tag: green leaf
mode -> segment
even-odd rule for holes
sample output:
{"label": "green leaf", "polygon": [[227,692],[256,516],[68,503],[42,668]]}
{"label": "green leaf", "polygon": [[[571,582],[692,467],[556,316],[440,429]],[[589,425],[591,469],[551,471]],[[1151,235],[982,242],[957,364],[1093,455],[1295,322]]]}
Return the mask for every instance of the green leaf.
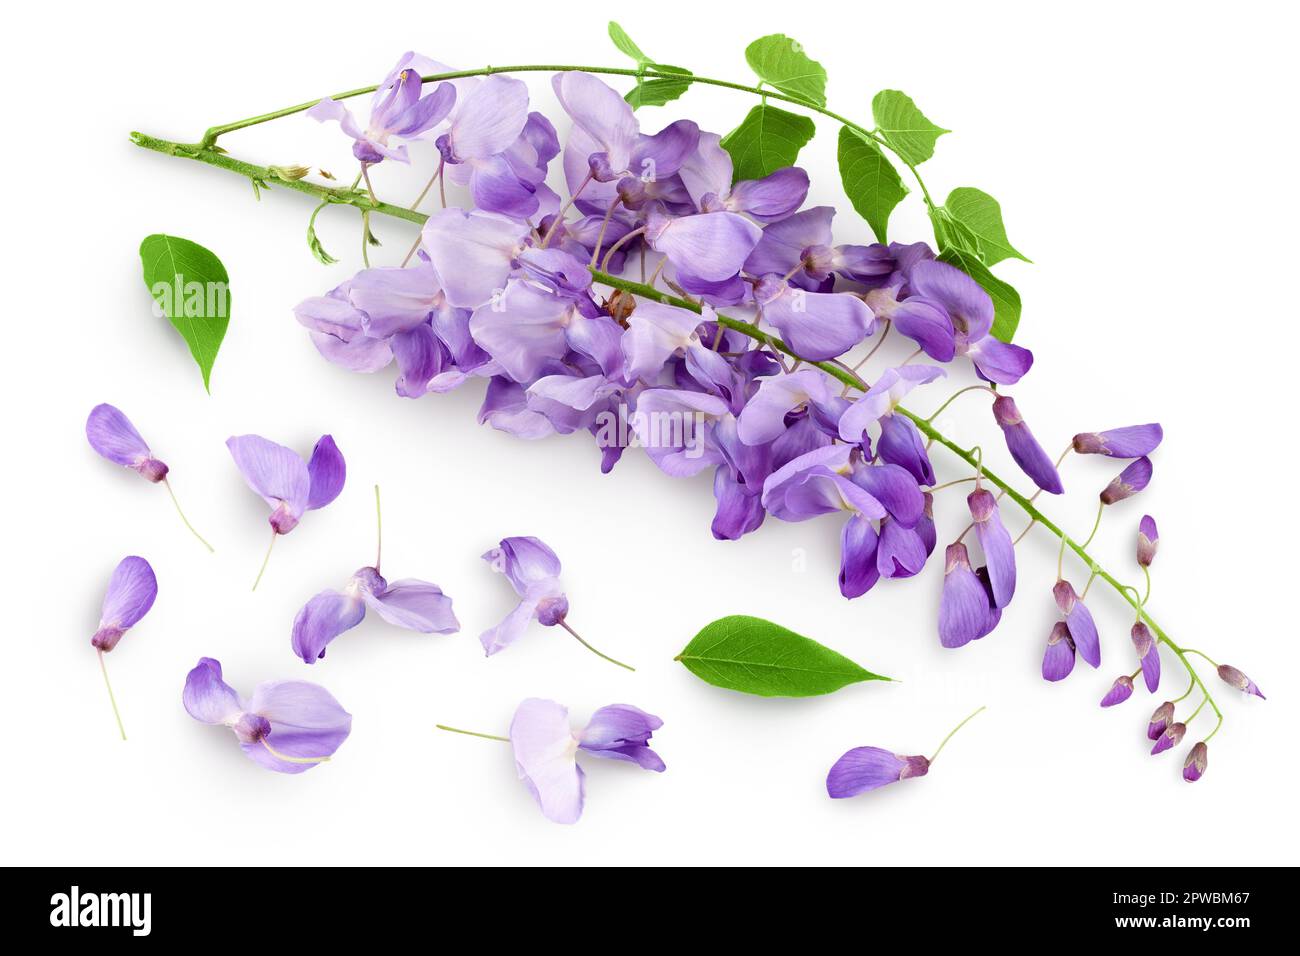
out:
{"label": "green leaf", "polygon": [[844,188],[855,209],[869,224],[880,242],[886,242],[887,226],[890,213],[908,193],[898,173],[876,145],[855,131],[843,126],[840,131],[838,145],[838,163]]}
{"label": "green leaf", "polygon": [[811,119],[763,103],[752,108],[740,125],[721,140],[721,146],[731,155],[734,170],[733,177],[735,181],[761,178],[777,170],[794,164],[800,150],[815,134],[815,126]]}
{"label": "green leaf", "polygon": [[210,375],[229,323],[230,300],[228,275],[224,266],[216,255],[204,247],[184,238],[155,233],[145,238],[140,247],[144,282],[163,312],[188,344],[192,355],[201,370],[205,387],[210,393]]}
{"label": "green leaf", "polygon": [[747,47],[745,53],[747,62],[761,80],[782,92],[822,107],[826,104],[825,88],[827,77],[825,69],[805,54],[801,44],[783,34],[774,34],[757,39]]}
{"label": "green leaf", "polygon": [[[648,77],[639,79],[637,85],[626,94],[625,98],[634,110],[642,106],[661,106],[678,98],[686,92],[690,85],[690,79],[675,79]],[[678,74],[687,78],[693,75],[690,70],[683,68],[647,62],[646,67],[659,72]]]}
{"label": "green leaf", "polygon": [[905,162],[913,166],[919,165],[933,156],[936,142],[940,136],[950,131],[934,124],[918,109],[910,97],[898,90],[883,90],[876,95],[872,102],[873,117],[880,133]]}
{"label": "green leaf", "polygon": [[650,60],[617,22],[611,20],[608,25],[609,37],[618,49],[641,65],[649,64]]}
{"label": "green leaf", "polygon": [[849,684],[870,680],[890,680],[866,670],[833,650],[771,622],[755,617],[737,615],[722,618],[706,626],[675,659],[702,680],[716,686],[760,696],[804,697],[828,694]]}
{"label": "green leaf", "polygon": [[1010,343],[1017,329],[1021,314],[1021,298],[1015,288],[993,275],[985,265],[973,254],[956,248],[948,248],[940,254],[939,259],[961,269],[973,278],[990,296],[993,301],[995,313],[991,334],[1002,341]]}
{"label": "green leaf", "polygon": [[1010,244],[1003,224],[1000,206],[994,198],[980,190],[970,187],[960,187],[951,191],[943,207],[947,214],[961,226],[964,231],[974,238],[975,248],[967,251],[974,251],[987,267],[1008,258],[1014,258],[1030,261]]}

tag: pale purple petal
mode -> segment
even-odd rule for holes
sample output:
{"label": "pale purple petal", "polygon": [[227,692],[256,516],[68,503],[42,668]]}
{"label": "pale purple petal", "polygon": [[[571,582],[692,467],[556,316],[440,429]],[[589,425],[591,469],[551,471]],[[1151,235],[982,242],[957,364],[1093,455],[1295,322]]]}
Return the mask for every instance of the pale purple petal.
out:
{"label": "pale purple petal", "polygon": [[917,342],[929,357],[942,362],[951,361],[955,354],[956,341],[952,322],[947,313],[941,306],[922,297],[911,297],[889,310],[887,317],[891,319],[898,331]]}
{"label": "pale purple petal", "polygon": [[692,215],[674,219],[652,211],[647,224],[647,242],[655,250],[665,254],[674,266],[707,281],[723,281],[736,275],[762,235],[760,228],[750,221],[736,214],[725,212]]}
{"label": "pale purple petal", "polygon": [[[271,729],[265,741],[282,754],[298,758],[319,758],[332,756],[350,734],[352,717],[328,691],[318,685],[303,681],[272,681],[261,683],[255,690],[245,710],[269,720]],[[241,744],[242,748],[251,759],[269,769],[289,773],[299,773],[318,765],[314,763],[291,763],[278,759],[259,742]]]}
{"label": "pale purple petal", "polygon": [[733,166],[730,155],[720,144],[721,137],[717,133],[701,132],[695,153],[686,158],[678,170],[678,174],[695,206],[703,212],[705,196],[719,197],[731,188],[733,176]]}
{"label": "pale purple petal", "polygon": [[153,569],[143,557],[128,556],[117,565],[111,577],[101,608],[101,626],[105,625],[125,629],[134,625],[151,609],[157,594],[157,583]]}
{"label": "pale purple petal", "polygon": [[505,151],[520,136],[528,117],[528,92],[526,84],[519,80],[498,75],[488,77],[474,88],[459,105],[448,134],[450,149],[456,160],[483,159]]}
{"label": "pale purple petal", "polygon": [[1123,427],[1100,432],[1081,433],[1073,437],[1073,449],[1082,454],[1098,454],[1119,458],[1137,458],[1148,455],[1158,447],[1163,437],[1163,427],[1157,423]]}
{"label": "pale purple petal", "polygon": [[135,467],[152,457],[150,449],[124,413],[115,407],[105,403],[94,407],[88,417],[85,430],[88,442],[97,453],[114,463],[128,467]]}
{"label": "pale purple petal", "polygon": [[805,359],[816,361],[832,359],[847,352],[864,339],[873,320],[873,315],[862,299],[847,293],[817,293],[791,287],[775,276],[768,276],[756,291],[763,319],[777,329],[787,345]]}
{"label": "pale purple petal", "polygon": [[757,392],[751,397],[738,417],[738,435],[741,441],[749,445],[759,445],[775,439],[785,431],[785,416],[795,409],[813,402],[827,402],[834,396],[825,373],[815,369],[802,369],[790,374],[767,377],[760,380]]}
{"label": "pale purple petal", "polygon": [[323,508],[336,499],[344,485],[346,477],[346,463],[331,435],[325,434],[317,441],[307,467],[310,483],[307,510],[314,510]]}
{"label": "pale purple petal", "polygon": [[366,269],[356,274],[350,282],[348,296],[352,305],[363,313],[362,327],[369,337],[382,339],[425,323],[442,298],[438,276],[432,267],[422,261],[418,265],[406,268],[382,267]]}
{"label": "pale purple petal", "polygon": [[395,383],[395,390],[400,397],[417,398],[427,393],[431,382],[442,373],[446,356],[445,350],[429,324],[421,324],[409,330],[397,333],[391,339],[392,354],[396,359],[399,375]]}
{"label": "pale purple petal", "polygon": [[910,286],[914,292],[942,306],[947,311],[957,333],[973,344],[988,335],[994,319],[994,311],[991,297],[975,280],[957,268],[942,262],[926,260],[918,262],[912,267],[909,278]]}
{"label": "pale purple petal", "polygon": [[436,585],[415,579],[401,579],[389,583],[381,593],[374,593],[369,590],[362,591],[366,606],[390,624],[423,633],[453,633],[459,630],[459,624],[452,610],[452,600]]}
{"label": "pale purple petal", "polygon": [[898,781],[907,776],[924,776],[928,771],[928,760],[923,757],[902,757],[878,747],[859,747],[849,751],[839,758],[829,771],[826,783],[828,795],[832,798],[848,798]]}
{"label": "pale purple petal", "polygon": [[904,578],[913,576],[921,571],[929,555],[924,539],[914,529],[904,527],[896,520],[891,517],[882,520],[880,526],[880,540],[876,557],[877,567],[881,576],[891,578]]}
{"label": "pale purple petal", "polygon": [[938,629],[942,646],[949,648],[960,647],[985,635],[990,629],[990,596],[982,583],[971,567],[966,547],[959,542],[948,546],[945,558],[945,572],[938,619]]}
{"label": "pale purple petal", "polygon": [[187,712],[196,720],[210,724],[222,724],[228,722],[242,710],[238,693],[223,681],[221,663],[215,659],[203,657],[187,676],[183,691],[182,702]]}
{"label": "pale purple petal", "polygon": [[661,772],[666,768],[662,759],[647,745],[652,736],[663,724],[661,719],[632,705],[615,704],[603,707],[596,711],[587,725],[578,735],[579,749],[598,757],[616,759],[635,763],[644,769]]}
{"label": "pale purple petal", "polygon": [[474,309],[487,303],[504,288],[515,258],[523,246],[528,230],[526,225],[495,216],[452,208],[433,214],[423,227],[421,241],[440,279],[448,303],[459,308]]}
{"label": "pale purple petal", "polygon": [[781,220],[795,212],[805,200],[809,187],[809,177],[805,171],[796,167],[786,167],[777,170],[762,179],[741,181],[732,188],[726,204],[731,211],[743,213],[760,220]]}
{"label": "pale purple petal", "polygon": [[540,205],[536,187],[520,179],[505,155],[470,161],[467,166],[470,171],[469,186],[475,204],[480,210],[523,220],[534,216]]}
{"label": "pale purple petal", "polygon": [[696,312],[641,299],[627,321],[627,329],[621,337],[621,349],[625,360],[627,377],[632,381],[642,378],[652,381],[669,357],[686,347],[696,337],[696,329],[703,320]]}
{"label": "pale purple petal", "polygon": [[546,817],[556,823],[575,823],[579,818],[583,808],[585,787],[583,773],[576,763],[577,741],[569,724],[567,708],[553,701],[531,698],[520,703],[512,720],[509,733],[519,777],[525,782]]}
{"label": "pale purple petal", "polygon": [[239,470],[251,489],[257,493],[274,509],[283,505],[289,516],[295,519],[301,516],[308,506],[312,480],[306,464],[298,454],[290,449],[259,436],[250,434],[230,437],[226,443]]}
{"label": "pale purple petal", "polygon": [[336,637],[359,624],[365,616],[365,605],[355,593],[344,593],[333,590],[325,590],[314,596],[299,611],[294,620],[291,633],[291,646],[295,654],[311,665],[324,655],[326,646]]}
{"label": "pale purple petal", "polygon": [[522,635],[533,619],[537,608],[537,601],[528,599],[521,602],[497,625],[481,633],[480,640],[486,655],[490,656],[511,645]]}
{"label": "pale purple petal", "polygon": [[1029,371],[1033,363],[1033,355],[1028,349],[1012,344],[1003,342],[991,336],[987,336],[969,348],[968,354],[983,378],[1002,385],[1014,385]]}
{"label": "pale purple petal", "polygon": [[564,326],[571,307],[569,301],[524,282],[512,281],[500,298],[475,310],[470,321],[470,329],[476,342],[517,382],[532,382],[569,351]]}
{"label": "pale purple petal", "polygon": [[515,536],[502,539],[497,547],[490,550],[482,556],[494,570],[505,575],[521,598],[538,584],[558,577],[562,571],[561,563],[554,551],[536,536]]}
{"label": "pale purple petal", "polygon": [[976,533],[985,557],[996,606],[1002,609],[1009,604],[1014,593],[1016,582],[1016,564],[1014,547],[1010,535],[1002,521],[996,499],[988,490],[980,488],[968,495],[968,506],[974,521]]}

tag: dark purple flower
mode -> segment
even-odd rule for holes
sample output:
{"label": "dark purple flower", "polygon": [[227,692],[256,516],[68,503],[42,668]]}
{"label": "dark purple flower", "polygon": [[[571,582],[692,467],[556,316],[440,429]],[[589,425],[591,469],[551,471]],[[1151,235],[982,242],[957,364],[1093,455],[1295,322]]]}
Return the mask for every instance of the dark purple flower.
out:
{"label": "dark purple flower", "polygon": [[310,461],[306,463],[296,452],[256,435],[230,437],[226,443],[238,468],[251,489],[258,493],[274,509],[269,520],[275,534],[287,534],[294,528],[305,511],[323,508],[335,499],[342,489],[346,475],[345,461],[330,435],[323,435],[315,445]]}
{"label": "dark purple flower", "polygon": [[1148,515],[1144,515],[1139,524],[1138,538],[1136,552],[1138,563],[1144,567],[1148,567],[1152,564],[1157,552],[1159,539],[1157,527],[1153,518]]}
{"label": "dark purple flower", "polygon": [[1001,519],[996,499],[990,491],[978,488],[968,496],[968,505],[987,566],[995,603],[998,608],[1005,608],[1011,601],[1016,586],[1016,568],[1015,553],[1011,538]]}
{"label": "dark purple flower", "polygon": [[1186,725],[1181,722],[1175,722],[1168,725],[1162,734],[1157,739],[1151,751],[1152,756],[1161,753],[1177,745],[1182,739],[1186,731]]}
{"label": "dark purple flower", "polygon": [[127,556],[117,565],[112,575],[102,603],[98,628],[91,640],[91,645],[101,652],[112,651],[124,634],[151,609],[157,594],[157,583],[153,569],[143,557]]}
{"label": "dark purple flower", "polygon": [[301,773],[330,758],[351,732],[351,717],[325,689],[315,684],[301,681],[270,681],[259,684],[246,702],[223,680],[221,663],[205,656],[187,676],[182,697],[183,706],[193,718],[204,723],[224,726],[232,730],[246,755],[264,768],[284,773]]}
{"label": "dark purple flower", "polygon": [[1126,701],[1133,693],[1134,686],[1131,676],[1123,675],[1116,679],[1107,693],[1100,702],[1101,707],[1110,707]]}
{"label": "dark purple flower", "polygon": [[1058,621],[1054,625],[1047,642],[1042,663],[1042,675],[1045,680],[1055,682],[1063,679],[1070,674],[1075,664],[1076,652],[1065,621]]}
{"label": "dark purple flower", "polygon": [[1131,629],[1131,637],[1140,662],[1144,679],[1149,692],[1154,693],[1160,682],[1161,670],[1158,643],[1145,623],[1138,620]]}
{"label": "dark purple flower", "polygon": [[1094,668],[1099,667],[1101,660],[1101,654],[1099,636],[1093,619],[1090,612],[1069,582],[1060,579],[1053,588],[1053,596],[1064,618],[1075,646],[1080,656]]}
{"label": "dark purple flower", "polygon": [[1194,783],[1202,777],[1206,769],[1208,761],[1208,749],[1204,740],[1195,744],[1186,758],[1182,774],[1185,781]]}
{"label": "dark purple flower", "polygon": [[1103,505],[1109,505],[1137,494],[1146,488],[1152,478],[1153,468],[1150,458],[1142,457],[1130,463],[1099,495]]}
{"label": "dark purple flower", "polygon": [[1172,720],[1175,712],[1175,705],[1169,701],[1165,701],[1154,711],[1149,721],[1147,732],[1148,738],[1153,741],[1158,740]]}
{"label": "dark purple flower", "polygon": [[409,161],[406,146],[390,146],[390,138],[416,138],[438,124],[447,116],[456,100],[456,87],[450,83],[440,83],[429,95],[422,97],[422,74],[448,72],[445,66],[408,51],[399,61],[373,95],[367,128],[363,131],[351,112],[340,102],[330,98],[322,99],[306,113],[320,122],[337,121],[346,135],[353,139],[353,155],[364,164],[375,164],[386,158],[405,163]]}
{"label": "dark purple flower", "polygon": [[1000,618],[1000,610],[994,605],[991,590],[971,566],[965,544],[957,542],[948,546],[945,556],[944,580],[938,619],[938,629],[942,646],[950,648],[960,647],[991,632]]}
{"label": "dark purple flower", "polygon": [[1264,700],[1264,696],[1257,685],[1241,671],[1232,665],[1220,665],[1217,669],[1218,676],[1227,684],[1243,692],[1257,696]]}
{"label": "dark purple flower", "polygon": [[925,756],[910,756],[898,755],[878,747],[859,747],[848,751],[835,762],[828,774],[826,784],[828,795],[835,799],[852,797],[907,778],[924,776],[928,773],[930,762]]}
{"label": "dark purple flower", "polygon": [[1163,437],[1162,427],[1157,423],[1131,426],[1100,432],[1081,433],[1074,436],[1073,447],[1076,452],[1082,454],[1099,454],[1117,458],[1137,458],[1147,456],[1157,448]]}
{"label": "dark purple flower", "polygon": [[518,772],[546,817],[554,822],[570,824],[580,819],[585,799],[585,775],[576,758],[579,751],[595,756],[633,763],[645,769],[661,772],[666,768],[663,762],[647,745],[654,731],[663,725],[659,718],[630,705],[616,704],[599,709],[584,729],[575,734],[570,724],[567,708],[553,701],[531,698],[520,703],[512,720],[509,733]]}
{"label": "dark purple flower", "polygon": [[1013,399],[1007,395],[999,395],[994,401],[992,407],[995,419],[1002,430],[1013,459],[1023,472],[1033,480],[1038,487],[1053,494],[1062,494],[1064,489],[1055,465],[1030,431]]}
{"label": "dark purple flower", "polygon": [[117,464],[133,469],[151,482],[160,482],[164,480],[169,470],[167,465],[153,456],[149,447],[124,413],[112,405],[104,403],[94,407],[88,417],[86,424],[86,436],[93,449],[103,457]]}

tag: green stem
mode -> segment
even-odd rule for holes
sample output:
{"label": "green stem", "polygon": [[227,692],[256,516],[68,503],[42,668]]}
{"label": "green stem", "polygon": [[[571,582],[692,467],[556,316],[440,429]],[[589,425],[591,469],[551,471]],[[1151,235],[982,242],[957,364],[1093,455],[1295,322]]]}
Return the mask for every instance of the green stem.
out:
{"label": "green stem", "polygon": [[593,653],[609,662],[626,669],[630,671],[635,671],[635,668],[609,656],[597,649],[580,636],[564,619],[560,619],[558,623],[573,637],[585,647]]}
{"label": "green stem", "polygon": [[274,543],[278,535],[273,529],[272,536],[262,563],[258,573],[252,586],[252,590],[256,591],[269,562]]}
{"label": "green stem", "polygon": [[444,731],[509,743],[511,738],[497,735],[482,733],[439,724],[435,724],[436,728]]}
{"label": "green stem", "polygon": [[949,740],[963,727],[973,718],[986,709],[986,706],[981,706],[969,715],[951,730],[943,740],[930,758],[928,762],[933,763]]}
{"label": "green stem", "polygon": [[104,681],[107,689],[114,716],[116,720],[122,740],[126,742],[127,738],[124,727],[107,672],[105,663],[103,650],[97,650],[99,662]]}
{"label": "green stem", "polygon": [[[168,141],[135,132],[130,135],[135,145],[168,155],[186,158],[237,173],[263,186],[280,186],[333,202],[347,204],[422,225],[429,217],[412,209],[372,200],[369,196],[356,190],[322,186],[302,180],[284,181],[274,177],[266,167],[237,160],[213,147],[219,135],[304,111],[319,102],[313,101],[209,129],[200,143],[186,144]],[[1062,553],[1067,546],[1135,610],[1139,619],[1144,620],[1156,636],[1174,652],[1221,719],[1222,713],[1182,648],[1174,642],[1145,609],[1136,592],[1099,566],[1086,550],[1039,510],[1032,499],[1018,492],[994,472],[982,468],[983,477],[1011,499],[1035,523],[1040,524],[1061,541]],[[423,78],[427,81],[514,72],[562,72],[572,70],[616,75],[672,78],[676,75],[643,70],[545,65],[482,68]],[[732,89],[794,104],[828,117],[889,147],[871,131],[829,110],[779,92],[695,75],[691,81]],[[700,313],[700,304],[662,292],[644,283],[634,282],[592,269],[593,280],[613,288]],[[938,431],[930,421],[900,406],[895,411],[910,419],[931,442],[942,446],[980,472],[982,466],[975,450],[964,448]],[[717,322],[799,362],[804,360],[780,339],[744,321],[718,314]],[[869,387],[861,377],[842,364],[820,361],[806,361],[844,384],[864,391]],[[335,95],[337,100],[374,92],[375,85]],[[918,176],[927,204],[933,206]]]}
{"label": "green stem", "polygon": [[168,479],[164,477],[163,482],[168,491],[177,512],[187,529],[207,548],[210,553],[214,551],[213,547],[202,537],[188,520],[183,511]]}

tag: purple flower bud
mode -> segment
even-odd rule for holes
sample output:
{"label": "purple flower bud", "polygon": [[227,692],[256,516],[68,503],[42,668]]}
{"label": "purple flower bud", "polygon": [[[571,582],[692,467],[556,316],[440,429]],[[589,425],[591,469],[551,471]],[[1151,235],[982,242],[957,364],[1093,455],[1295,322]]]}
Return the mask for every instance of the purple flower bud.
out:
{"label": "purple flower bud", "polygon": [[1183,771],[1183,777],[1186,782],[1194,782],[1200,779],[1206,769],[1208,761],[1208,749],[1205,741],[1196,743],[1189,753],[1185,761]]}
{"label": "purple flower bud", "polygon": [[1147,731],[1148,739],[1154,741],[1158,740],[1172,721],[1176,709],[1172,702],[1166,701],[1159,706],[1153,713],[1150,719]]}
{"label": "purple flower bud", "polygon": [[1218,675],[1224,682],[1237,689],[1249,694],[1265,699],[1258,686],[1241,671],[1230,665],[1220,665],[1217,670]]}
{"label": "purple flower bud", "polygon": [[119,563],[112,574],[102,605],[98,628],[90,642],[101,652],[112,651],[124,634],[151,609],[157,594],[157,582],[152,568],[146,560],[137,556],[128,556]]}
{"label": "purple flower bud", "polygon": [[136,471],[148,480],[155,483],[162,481],[168,473],[168,466],[153,456],[147,444],[124,413],[115,407],[106,403],[95,406],[89,414],[85,429],[88,441],[95,451],[108,460]]}
{"label": "purple flower bud", "polygon": [[1076,434],[1073,440],[1073,449],[1080,454],[1098,454],[1118,458],[1138,458],[1148,455],[1158,447],[1163,437],[1162,427],[1157,423],[1124,427],[1101,432]]}
{"label": "purple flower bud", "polygon": [[1161,671],[1158,644],[1145,622],[1137,621],[1131,629],[1131,637],[1140,662],[1145,682],[1149,691],[1153,693],[1159,686]]}
{"label": "purple flower bud", "polygon": [[1105,505],[1109,505],[1137,494],[1146,488],[1152,477],[1153,467],[1149,458],[1141,457],[1129,464],[1100,494],[1100,500]]}
{"label": "purple flower bud", "polygon": [[1100,703],[1100,707],[1110,707],[1123,702],[1132,695],[1134,685],[1131,677],[1127,675],[1122,675],[1115,680],[1112,686]]}
{"label": "purple flower bud", "polygon": [[1045,680],[1055,682],[1063,679],[1070,674],[1074,666],[1076,654],[1074,645],[1064,621],[1057,621],[1049,636],[1042,663],[1042,675]]}
{"label": "purple flower bud", "polygon": [[1151,751],[1152,756],[1161,753],[1177,745],[1182,739],[1186,730],[1185,724],[1181,722],[1174,722],[1167,727],[1157,740]]}
{"label": "purple flower bud", "polygon": [[1079,654],[1092,667],[1099,667],[1101,660],[1101,653],[1099,637],[1095,623],[1089,611],[1068,581],[1059,580],[1053,588],[1053,595],[1069,629],[1072,640]]}
{"label": "purple flower bud", "polygon": [[1138,563],[1144,567],[1149,567],[1152,563],[1157,552],[1159,538],[1156,523],[1150,515],[1144,515],[1139,524],[1138,538],[1136,554]]}
{"label": "purple flower bud", "polygon": [[1029,430],[1014,400],[1009,395],[1000,395],[994,401],[992,407],[995,419],[1001,428],[1013,459],[1025,474],[1033,480],[1038,487],[1053,494],[1062,494],[1064,489],[1055,465]]}
{"label": "purple flower bud", "polygon": [[841,756],[829,771],[826,783],[828,794],[831,798],[838,799],[850,797],[911,777],[925,776],[928,772],[929,762],[927,757],[898,755],[878,747],[857,747]]}

